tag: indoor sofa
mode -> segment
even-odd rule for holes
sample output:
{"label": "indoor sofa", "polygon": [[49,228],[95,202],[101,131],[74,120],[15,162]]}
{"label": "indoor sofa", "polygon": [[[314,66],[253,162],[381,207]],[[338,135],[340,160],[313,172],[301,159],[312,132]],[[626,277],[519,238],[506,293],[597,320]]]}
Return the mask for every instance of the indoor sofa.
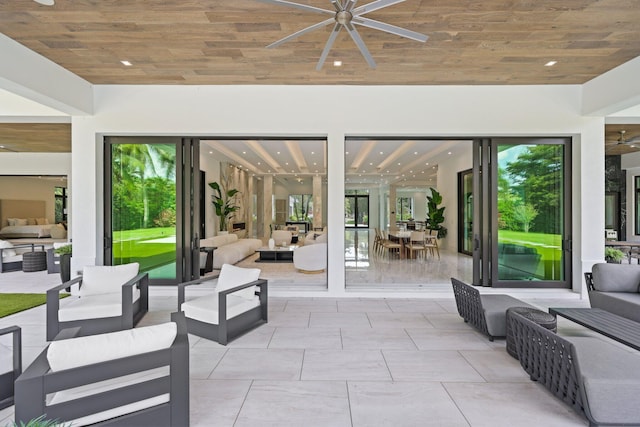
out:
{"label": "indoor sofa", "polygon": [[626,264],[598,263],[593,266],[591,273],[585,273],[585,277],[587,284],[590,303],[592,308],[599,308],[640,323],[640,295],[639,291],[640,281],[640,266],[635,264]]}
{"label": "indoor sofa", "polygon": [[[212,263],[212,268],[216,269],[220,269],[223,264],[235,264],[250,255],[254,254],[263,244],[260,239],[249,238],[239,239],[236,234],[226,234],[200,240],[200,248],[213,248],[214,250],[210,252],[213,258]],[[201,266],[203,264],[201,260]]]}

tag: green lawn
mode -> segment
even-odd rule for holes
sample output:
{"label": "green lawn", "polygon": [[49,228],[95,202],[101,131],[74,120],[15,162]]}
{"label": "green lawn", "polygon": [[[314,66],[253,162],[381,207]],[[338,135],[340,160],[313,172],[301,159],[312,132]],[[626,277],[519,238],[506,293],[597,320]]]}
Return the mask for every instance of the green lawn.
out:
{"label": "green lawn", "polygon": [[166,227],[164,228],[154,228],[131,230],[119,231],[113,232],[113,255],[115,264],[119,264],[131,262],[139,262],[141,271],[146,271],[152,268],[176,261],[176,246],[175,242],[162,243],[149,241],[175,236],[175,227]]}
{"label": "green lawn", "polygon": [[[18,293],[2,293],[0,296],[0,318],[26,310],[46,303],[46,294]],[[60,299],[67,297],[69,294],[63,293],[58,295]]]}
{"label": "green lawn", "polygon": [[562,257],[562,235],[539,233],[528,233],[520,231],[503,230],[499,230],[498,239],[499,243],[510,243],[534,249],[541,256],[536,271],[535,276],[540,279],[549,280],[560,280],[562,269],[561,263]]}

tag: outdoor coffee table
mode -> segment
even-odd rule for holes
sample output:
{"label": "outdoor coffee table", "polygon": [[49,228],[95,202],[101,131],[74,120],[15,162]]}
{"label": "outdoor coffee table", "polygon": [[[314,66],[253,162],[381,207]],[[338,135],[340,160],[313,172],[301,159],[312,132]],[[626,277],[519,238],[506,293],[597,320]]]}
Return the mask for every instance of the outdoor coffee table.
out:
{"label": "outdoor coffee table", "polygon": [[293,254],[297,246],[277,246],[272,249],[268,247],[262,247],[256,250],[259,252],[259,259],[255,262],[293,262]]}
{"label": "outdoor coffee table", "polygon": [[549,313],[566,318],[572,321],[635,349],[640,351],[640,323],[628,319],[598,308],[549,308]]}

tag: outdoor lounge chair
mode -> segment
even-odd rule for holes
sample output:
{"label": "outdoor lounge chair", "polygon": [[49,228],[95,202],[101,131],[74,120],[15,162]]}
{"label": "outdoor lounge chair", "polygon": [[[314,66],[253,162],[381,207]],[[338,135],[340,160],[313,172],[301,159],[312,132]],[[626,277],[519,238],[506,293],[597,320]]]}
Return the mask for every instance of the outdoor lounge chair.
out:
{"label": "outdoor lounge chair", "polygon": [[181,313],[173,313],[171,322],[162,324],[91,336],[77,337],[80,328],[64,329],[35,360],[16,381],[15,410],[15,419],[18,426],[40,416],[76,427],[85,425],[106,426],[170,426],[183,427],[189,425],[189,346],[184,317]]}
{"label": "outdoor lounge chair", "polygon": [[[115,266],[85,266],[82,275],[47,291],[47,340],[51,341],[63,328],[82,327],[81,332],[82,336],[133,328],[148,311],[148,273],[138,273],[139,263],[133,263]],[[64,304],[60,308],[59,293],[63,290],[71,287],[76,284],[80,284],[79,297],[76,301]]]}
{"label": "outdoor lounge chair", "polygon": [[215,277],[205,277],[178,285],[178,310],[183,311],[186,317],[187,327],[189,333],[226,345],[229,340],[247,332],[252,329],[267,322],[268,318],[268,281],[259,278],[260,269],[239,268],[229,264],[223,264],[218,280],[215,291],[208,295],[186,300],[185,290],[187,286],[196,285],[215,279]]}
{"label": "outdoor lounge chair", "polygon": [[22,358],[21,335],[21,328],[17,326],[12,326],[0,329],[0,337],[5,335],[12,334],[12,365],[10,370],[6,372],[4,366],[1,367],[0,376],[0,410],[8,407],[14,405],[14,383],[22,371]]}

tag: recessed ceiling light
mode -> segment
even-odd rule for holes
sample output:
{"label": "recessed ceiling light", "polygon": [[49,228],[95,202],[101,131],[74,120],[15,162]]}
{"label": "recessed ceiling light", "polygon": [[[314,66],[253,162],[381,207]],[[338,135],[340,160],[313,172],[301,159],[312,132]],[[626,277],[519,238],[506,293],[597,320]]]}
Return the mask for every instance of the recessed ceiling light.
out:
{"label": "recessed ceiling light", "polygon": [[416,151],[415,150],[414,155],[417,155],[419,153]]}
{"label": "recessed ceiling light", "polygon": [[556,63],[557,65],[557,61],[550,61],[546,63],[545,66],[550,67],[555,65]]}
{"label": "recessed ceiling light", "polygon": [[279,156],[281,154],[279,150],[277,153]]}
{"label": "recessed ceiling light", "polygon": [[401,164],[402,163],[398,162],[397,165],[400,166]]}
{"label": "recessed ceiling light", "polygon": [[346,155],[350,155],[349,154],[348,150],[347,152],[345,152]]}
{"label": "recessed ceiling light", "polygon": [[241,152],[244,154],[246,154],[246,151]]}
{"label": "recessed ceiling light", "polygon": [[289,163],[287,162],[285,162],[285,165],[289,165]]}
{"label": "recessed ceiling light", "polygon": [[337,60],[333,62],[334,67],[341,67],[342,65],[342,61]]}
{"label": "recessed ceiling light", "polygon": [[380,151],[379,154],[382,155],[385,153],[382,151]]}
{"label": "recessed ceiling light", "polygon": [[370,162],[369,165],[372,166],[373,164],[374,163]]}
{"label": "recessed ceiling light", "polygon": [[314,155],[316,153],[312,151],[311,154]]}
{"label": "recessed ceiling light", "polygon": [[120,61],[123,65],[128,66],[132,66],[132,63],[131,62],[126,60],[121,60],[123,61]]}
{"label": "recessed ceiling light", "polygon": [[209,151],[209,154],[213,154],[213,151]]}
{"label": "recessed ceiling light", "polygon": [[451,155],[452,153],[453,152],[448,152],[448,155]]}

